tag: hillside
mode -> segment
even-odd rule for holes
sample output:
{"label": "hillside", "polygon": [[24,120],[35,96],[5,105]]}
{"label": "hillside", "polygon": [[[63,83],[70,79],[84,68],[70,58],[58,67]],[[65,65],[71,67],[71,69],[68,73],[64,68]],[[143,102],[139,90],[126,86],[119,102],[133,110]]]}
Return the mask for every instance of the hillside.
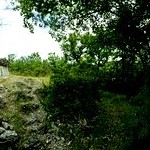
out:
{"label": "hillside", "polygon": [[55,142],[54,136],[53,138],[51,134],[45,133],[44,134],[44,129],[46,114],[43,110],[41,105],[40,102],[40,98],[38,95],[38,89],[39,89],[43,86],[43,82],[44,82],[48,79],[40,78],[26,77],[20,76],[16,76],[12,75],[14,76],[1,77],[0,80],[0,150],[5,150],[9,149],[20,150],[30,150],[30,149],[34,150],[39,150],[54,149],[54,144],[52,148],[52,143],[50,140],[52,140]]}
{"label": "hillside", "polygon": [[[98,108],[90,104],[90,110],[85,111],[91,113],[91,108],[97,109],[96,120],[93,124],[89,124],[90,118],[80,118],[70,123],[60,123],[58,119],[56,121],[57,125],[52,119],[51,122],[48,121],[52,114],[53,113],[46,114],[40,102],[42,101],[42,97],[39,91],[43,86],[45,84],[49,82],[49,78],[30,77],[10,75],[6,77],[0,77],[0,150],[70,150],[80,149],[87,150],[85,149],[94,150],[124,150],[128,149],[131,150],[143,147],[145,145],[150,142],[145,141],[141,139],[137,139],[137,134],[146,134],[147,130],[146,126],[144,126],[146,123],[146,113],[143,111],[146,106],[147,108],[147,103],[143,105],[143,107],[131,104],[127,102],[128,97],[125,96],[104,91],[100,91],[100,100],[96,102]],[[65,90],[71,89],[69,84],[65,84],[70,88],[59,88],[56,94],[61,95],[71,93]],[[69,108],[68,112],[71,112],[73,107],[72,103],[67,103],[69,104]],[[77,89],[78,91],[74,94],[81,93],[82,89],[78,89],[77,85]],[[60,120],[62,117],[63,113],[60,111]],[[87,107],[84,102],[83,108]],[[139,141],[141,145],[136,146]],[[51,123],[51,129],[50,127],[48,123]],[[60,104],[60,107],[65,105]],[[47,112],[52,110],[50,108]],[[74,112],[73,117],[76,115]],[[137,100],[132,98],[131,100]],[[92,95],[89,99],[91,100]],[[54,109],[56,108],[50,107]],[[70,116],[73,114],[69,114]]]}

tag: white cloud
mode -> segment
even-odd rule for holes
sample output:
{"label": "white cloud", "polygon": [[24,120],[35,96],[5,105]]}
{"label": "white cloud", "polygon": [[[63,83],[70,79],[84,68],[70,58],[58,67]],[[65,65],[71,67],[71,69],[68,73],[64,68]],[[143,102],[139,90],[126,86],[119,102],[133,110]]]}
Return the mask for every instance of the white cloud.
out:
{"label": "white cloud", "polygon": [[23,27],[23,19],[18,11],[14,11],[9,9],[5,9],[5,8],[7,4],[7,0],[0,0],[0,46],[0,57],[7,57],[8,54],[15,54],[19,57],[21,56],[25,56],[29,55],[34,52],[39,52],[42,58],[46,58],[50,52],[54,52],[59,55],[63,54],[62,53],[60,49],[59,44],[49,35],[47,30],[45,29],[40,28],[36,27],[35,30],[34,34],[33,34],[28,31],[30,30]]}

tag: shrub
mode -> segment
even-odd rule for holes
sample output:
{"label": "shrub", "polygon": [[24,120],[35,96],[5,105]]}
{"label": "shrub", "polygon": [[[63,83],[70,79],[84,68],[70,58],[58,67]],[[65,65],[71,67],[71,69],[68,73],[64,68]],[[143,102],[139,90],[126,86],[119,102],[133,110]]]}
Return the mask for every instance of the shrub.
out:
{"label": "shrub", "polygon": [[97,115],[98,111],[98,107],[97,102],[100,98],[98,87],[96,82],[87,80],[86,79],[78,78],[67,77],[62,81],[60,78],[60,82],[58,79],[52,83],[49,87],[45,87],[43,90],[43,94],[46,96],[44,101],[43,102],[44,105],[46,110],[51,114],[53,119],[56,120],[60,119],[59,120],[64,123],[70,121],[76,121],[80,118],[88,119],[92,121],[95,116]]}
{"label": "shrub", "polygon": [[[98,116],[102,111],[100,96],[99,83],[89,78],[85,78],[84,76],[75,76],[75,74],[72,75],[72,72],[67,70],[68,74],[64,71],[61,76],[60,73],[60,67],[59,69],[59,74],[54,74],[52,78],[51,83],[47,86],[44,87],[41,92],[42,94],[42,103],[44,107],[44,108],[48,114],[48,119],[50,127],[52,124],[52,122],[58,127],[59,131],[59,135],[64,137],[66,141],[70,142],[69,147],[71,147],[74,149],[88,149],[90,144],[90,137],[94,132],[94,127],[97,121]],[[62,69],[65,70],[65,68]]]}

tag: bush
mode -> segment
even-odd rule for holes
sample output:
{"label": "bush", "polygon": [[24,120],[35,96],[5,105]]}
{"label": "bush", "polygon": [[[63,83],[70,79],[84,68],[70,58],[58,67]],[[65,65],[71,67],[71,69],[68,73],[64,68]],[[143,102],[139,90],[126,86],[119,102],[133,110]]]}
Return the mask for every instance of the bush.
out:
{"label": "bush", "polygon": [[21,75],[36,76],[49,76],[49,75],[51,72],[50,66],[48,62],[48,60],[42,60],[39,55],[38,53],[35,53],[31,54],[32,55],[26,57],[22,57],[18,59],[12,58],[14,59],[9,58],[9,63],[10,61],[9,68],[10,72],[13,74]]}
{"label": "bush", "polygon": [[128,149],[134,149],[138,150],[139,149],[143,149],[143,147],[145,147],[149,146],[150,138],[150,107],[150,87],[149,85],[145,85],[141,90],[138,95],[132,98],[131,100],[131,104],[135,106],[139,107],[138,113],[136,114],[138,119],[138,124],[133,128],[134,130],[134,134],[133,139],[134,139],[132,143]]}
{"label": "bush", "polygon": [[59,73],[55,73],[51,79],[51,83],[47,86],[44,87],[41,92],[42,94],[42,103],[48,115],[49,126],[52,126],[52,123],[59,128],[59,136],[63,136],[67,142],[71,141],[70,142],[69,147],[71,147],[74,149],[89,149],[90,145],[90,136],[95,132],[95,128],[94,128],[98,118],[98,116],[102,111],[99,84],[98,82],[94,80],[89,78],[85,78],[84,76],[76,76],[72,68],[69,70],[65,68],[69,66],[67,66],[61,69],[63,70],[62,72],[60,67],[59,69]]}
{"label": "bush", "polygon": [[90,149],[97,150],[99,149],[104,150],[108,149],[119,150],[125,150],[130,148],[129,146],[133,144],[136,137],[138,140],[138,130],[143,134],[145,130],[140,131],[140,127],[141,122],[139,118],[143,117],[143,114],[141,114],[139,106],[135,105],[132,105],[131,100],[128,96],[124,95],[120,95],[102,91],[103,86],[104,87],[103,83],[106,83],[105,80],[100,79],[100,77],[96,78],[96,74],[92,75],[92,69],[88,72],[86,68],[80,68],[80,65],[65,64],[62,62],[54,68],[52,77],[49,86],[45,86],[42,90],[42,103],[47,113],[48,126],[61,137],[65,137],[64,138],[70,150],[71,149],[76,150],[80,149],[84,150]]}
{"label": "bush", "polygon": [[86,79],[78,78],[67,77],[62,81],[60,78],[60,82],[58,79],[52,83],[49,87],[45,87],[43,90],[43,94],[46,95],[46,99],[43,101],[45,108],[52,116],[53,120],[59,120],[64,123],[70,121],[78,121],[79,117],[80,118],[90,119],[90,123],[97,114],[99,109],[98,108],[97,101],[100,99],[99,90],[96,82],[87,80]]}

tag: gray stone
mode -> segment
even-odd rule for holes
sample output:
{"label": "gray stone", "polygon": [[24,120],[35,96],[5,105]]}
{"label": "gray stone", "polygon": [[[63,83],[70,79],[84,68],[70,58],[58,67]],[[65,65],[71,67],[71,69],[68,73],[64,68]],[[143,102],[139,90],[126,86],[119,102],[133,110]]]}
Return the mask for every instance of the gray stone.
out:
{"label": "gray stone", "polygon": [[35,149],[33,150],[38,149],[39,149],[40,142],[38,138],[37,140],[37,137],[33,136],[34,137],[30,136],[26,142],[24,144],[24,148],[27,149]]}
{"label": "gray stone", "polygon": [[21,103],[20,106],[20,111],[24,113],[28,113],[33,112],[39,108],[39,104],[34,102],[24,102],[26,103]]}
{"label": "gray stone", "polygon": [[5,91],[5,87],[2,85],[0,85],[0,93],[4,93]]}
{"label": "gray stone", "polygon": [[16,132],[15,131],[7,130],[1,134],[0,137],[0,141],[2,141],[5,142],[3,141],[8,142],[15,142],[18,138],[18,136]]}
{"label": "gray stone", "polygon": [[26,98],[26,93],[25,95],[24,91],[19,90],[21,91],[18,90],[13,92],[12,91],[13,97],[13,99],[19,101],[24,101]]}
{"label": "gray stone", "polygon": [[4,66],[1,66],[0,64],[0,76],[8,76],[9,74],[8,67]]}
{"label": "gray stone", "polygon": [[5,131],[6,130],[2,127],[0,127],[0,134],[4,133]]}
{"label": "gray stone", "polygon": [[2,121],[2,126],[7,130],[13,130],[13,126],[9,124],[6,122]]}

